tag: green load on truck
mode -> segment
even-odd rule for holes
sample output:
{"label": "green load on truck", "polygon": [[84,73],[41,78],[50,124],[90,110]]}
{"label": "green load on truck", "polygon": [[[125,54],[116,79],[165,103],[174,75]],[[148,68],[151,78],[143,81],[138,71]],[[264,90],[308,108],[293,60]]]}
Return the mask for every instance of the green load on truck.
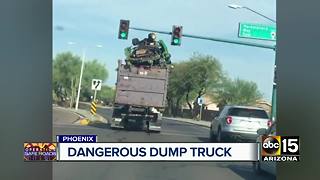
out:
{"label": "green load on truck", "polygon": [[125,48],[126,63],[127,65],[144,66],[157,66],[166,67],[166,65],[171,64],[170,58],[171,56],[165,44],[162,40],[157,41],[156,38],[156,34],[154,33],[150,33],[147,38],[144,39],[140,41],[138,38],[134,38],[132,41],[133,46],[132,46]]}

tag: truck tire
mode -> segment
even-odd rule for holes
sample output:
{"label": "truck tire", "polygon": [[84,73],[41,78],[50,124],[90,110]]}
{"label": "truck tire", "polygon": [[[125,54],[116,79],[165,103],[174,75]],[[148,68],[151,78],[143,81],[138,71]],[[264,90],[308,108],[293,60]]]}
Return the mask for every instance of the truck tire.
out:
{"label": "truck tire", "polygon": [[125,130],[129,130],[129,123],[127,119],[123,119],[123,126]]}
{"label": "truck tire", "polygon": [[225,141],[225,138],[222,132],[221,133],[221,129],[219,126],[218,131],[216,137],[216,141],[220,143]]}
{"label": "truck tire", "polygon": [[260,162],[259,161],[257,162],[253,162],[252,165],[253,170],[255,174],[260,175],[261,175],[262,171],[260,166]]}
{"label": "truck tire", "polygon": [[216,142],[216,135],[215,137],[213,130],[212,132],[212,127],[210,127],[209,136],[210,143],[211,142]]}

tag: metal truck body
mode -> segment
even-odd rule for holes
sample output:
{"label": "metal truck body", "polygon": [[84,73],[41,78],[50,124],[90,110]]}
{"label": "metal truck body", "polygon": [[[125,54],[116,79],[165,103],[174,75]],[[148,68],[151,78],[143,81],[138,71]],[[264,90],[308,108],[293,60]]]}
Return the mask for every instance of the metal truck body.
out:
{"label": "metal truck body", "polygon": [[129,66],[124,63],[123,65],[119,59],[118,64],[117,73],[116,92],[115,96],[111,127],[121,127],[128,128],[132,126],[150,130],[161,131],[161,119],[166,103],[167,87],[169,70],[165,67],[155,66]]}

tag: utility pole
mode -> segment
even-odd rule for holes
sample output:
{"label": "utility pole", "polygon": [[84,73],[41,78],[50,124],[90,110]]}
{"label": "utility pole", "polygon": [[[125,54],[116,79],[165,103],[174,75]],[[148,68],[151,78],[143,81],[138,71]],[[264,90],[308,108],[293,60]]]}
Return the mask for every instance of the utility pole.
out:
{"label": "utility pole", "polygon": [[96,99],[97,90],[95,88],[94,95],[94,101],[93,99],[94,103]]}
{"label": "utility pole", "polygon": [[276,119],[276,104],[277,88],[277,80],[276,63],[275,61],[274,70],[273,86],[272,93],[272,98],[271,119],[273,123]]}
{"label": "utility pole", "polygon": [[80,74],[79,84],[78,88],[77,97],[76,103],[75,110],[78,110],[79,100],[80,96],[81,86],[82,79],[84,66],[85,56],[85,49],[83,49],[82,58],[82,62]]}
{"label": "utility pole", "polygon": [[[82,81],[82,79],[84,67],[86,55],[86,49],[84,48],[82,48],[82,61],[80,73],[80,76],[78,88],[76,101],[75,110],[78,110],[80,96]],[[99,44],[94,45],[98,48],[102,48],[103,46]],[[74,45],[77,43],[73,42],[68,42],[69,45]]]}
{"label": "utility pole", "polygon": [[202,112],[203,104],[201,104],[200,107],[200,122],[202,119]]}

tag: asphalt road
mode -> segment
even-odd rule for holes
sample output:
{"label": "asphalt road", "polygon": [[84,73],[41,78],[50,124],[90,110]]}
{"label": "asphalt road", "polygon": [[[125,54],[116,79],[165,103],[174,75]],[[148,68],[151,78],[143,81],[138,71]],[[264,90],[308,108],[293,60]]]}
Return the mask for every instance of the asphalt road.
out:
{"label": "asphalt road", "polygon": [[[168,180],[192,180],[196,179],[201,180],[217,179],[222,180],[238,180],[242,179],[263,180],[276,179],[276,177],[265,173],[259,176],[253,173],[251,167],[251,163],[245,162],[158,162],[55,162],[53,165],[53,180],[68,180],[72,179],[83,180],[119,180],[125,179],[128,180],[151,180],[155,179]],[[61,134],[94,134],[98,135],[98,141],[103,142],[208,142],[208,129],[206,128],[176,121],[164,120],[162,124],[162,132],[148,134],[142,131],[127,131],[119,129],[115,130],[110,129],[108,125],[104,124],[98,124],[94,126],[88,126],[72,125],[72,121],[77,119],[73,114],[61,109],[53,111],[54,115],[54,135]],[[98,108],[97,113],[108,119],[111,115],[111,110]]]}

